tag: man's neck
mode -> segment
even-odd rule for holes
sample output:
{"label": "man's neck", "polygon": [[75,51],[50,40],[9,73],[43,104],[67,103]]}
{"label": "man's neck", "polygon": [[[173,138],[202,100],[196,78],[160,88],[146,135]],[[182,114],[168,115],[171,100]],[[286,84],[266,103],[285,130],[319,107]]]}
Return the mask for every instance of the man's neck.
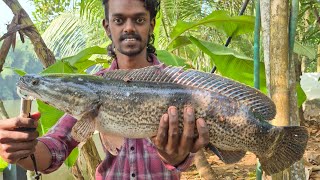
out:
{"label": "man's neck", "polygon": [[149,62],[147,59],[147,58],[146,54],[142,55],[142,54],[135,56],[131,56],[131,57],[121,54],[117,54],[117,58],[118,68],[121,69],[134,69],[146,67],[152,65],[152,62]]}

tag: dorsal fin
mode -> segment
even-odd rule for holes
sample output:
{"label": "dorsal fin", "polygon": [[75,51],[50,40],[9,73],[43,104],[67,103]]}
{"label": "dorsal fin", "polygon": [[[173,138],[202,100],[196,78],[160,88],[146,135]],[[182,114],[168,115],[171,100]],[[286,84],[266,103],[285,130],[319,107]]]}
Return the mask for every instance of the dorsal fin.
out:
{"label": "dorsal fin", "polygon": [[276,112],[274,103],[267,96],[263,94],[259,91],[246,85],[242,84],[221,76],[198,71],[194,70],[188,70],[184,71],[182,67],[166,67],[162,64],[160,65],[150,66],[145,68],[130,70],[118,70],[106,72],[104,76],[106,78],[128,81],[136,81],[164,83],[173,83],[186,86],[194,87],[217,93],[245,104],[250,108],[257,118],[265,120],[272,120],[274,117]]}

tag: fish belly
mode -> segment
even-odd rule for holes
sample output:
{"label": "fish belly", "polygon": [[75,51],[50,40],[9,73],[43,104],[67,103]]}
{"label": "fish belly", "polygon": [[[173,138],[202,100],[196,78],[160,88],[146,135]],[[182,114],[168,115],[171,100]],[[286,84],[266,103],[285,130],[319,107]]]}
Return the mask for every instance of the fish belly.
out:
{"label": "fish belly", "polygon": [[[130,87],[123,87],[112,90],[103,96],[103,101],[97,119],[97,130],[108,133],[119,135],[130,138],[140,138],[151,137],[155,135],[157,131],[161,117],[167,111],[170,106],[176,106],[178,110],[179,114],[180,129],[182,130],[183,112],[184,105],[191,105],[196,111],[196,117],[201,117],[205,118],[207,109],[210,103],[210,97],[208,92],[197,90],[185,89],[178,86],[166,85],[160,88],[155,88],[150,85],[147,87],[141,87],[141,85],[132,83]],[[133,86],[140,87],[135,90]]]}

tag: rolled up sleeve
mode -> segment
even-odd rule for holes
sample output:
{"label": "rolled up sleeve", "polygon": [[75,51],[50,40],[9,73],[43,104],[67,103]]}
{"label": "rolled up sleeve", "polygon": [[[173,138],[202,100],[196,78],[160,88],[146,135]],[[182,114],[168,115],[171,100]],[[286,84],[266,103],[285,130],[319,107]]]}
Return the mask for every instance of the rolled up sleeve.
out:
{"label": "rolled up sleeve", "polygon": [[51,164],[48,169],[47,169],[41,172],[43,173],[49,173],[54,171],[58,169],[69,155],[74,148],[80,143],[76,141],[71,137],[71,132],[72,128],[77,121],[76,119],[71,116],[67,114],[66,114],[61,118],[60,118],[56,125],[50,129],[48,133],[42,137],[38,138],[38,140],[45,144],[48,148],[52,155],[52,159]]}

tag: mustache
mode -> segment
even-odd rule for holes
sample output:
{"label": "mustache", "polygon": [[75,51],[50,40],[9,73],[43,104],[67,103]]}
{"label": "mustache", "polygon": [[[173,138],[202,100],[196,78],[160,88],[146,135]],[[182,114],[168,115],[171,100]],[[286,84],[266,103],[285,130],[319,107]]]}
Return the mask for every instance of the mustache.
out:
{"label": "mustache", "polygon": [[141,36],[137,34],[124,34],[122,35],[121,35],[119,39],[121,40],[119,41],[122,41],[126,39],[132,39],[141,40]]}

